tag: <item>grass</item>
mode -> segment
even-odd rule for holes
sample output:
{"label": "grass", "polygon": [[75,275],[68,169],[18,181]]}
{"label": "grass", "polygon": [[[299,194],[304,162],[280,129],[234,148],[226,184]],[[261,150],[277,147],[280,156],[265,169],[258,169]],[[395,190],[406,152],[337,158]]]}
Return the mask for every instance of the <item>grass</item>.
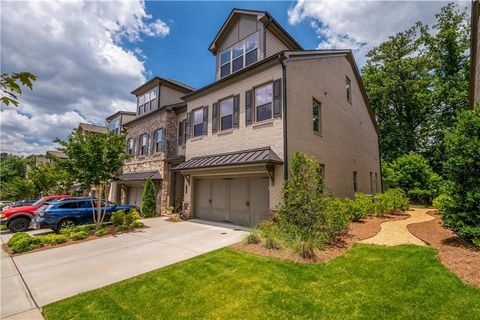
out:
{"label": "grass", "polygon": [[301,264],[252,255],[230,249],[223,249],[99,289],[84,293],[71,298],[48,305],[43,308],[45,319],[261,319],[480,319],[480,289],[463,284],[456,276],[443,267],[433,249],[408,245],[391,247],[357,244],[342,256],[323,264]]}

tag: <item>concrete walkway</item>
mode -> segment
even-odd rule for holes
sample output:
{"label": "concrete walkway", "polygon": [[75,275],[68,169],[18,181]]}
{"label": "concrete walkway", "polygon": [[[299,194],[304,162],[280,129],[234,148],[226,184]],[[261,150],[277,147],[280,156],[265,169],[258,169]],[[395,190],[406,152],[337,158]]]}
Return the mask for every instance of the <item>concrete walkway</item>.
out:
{"label": "concrete walkway", "polygon": [[392,246],[403,244],[413,244],[423,246],[427,246],[424,242],[413,235],[407,230],[407,225],[422,222],[433,220],[435,218],[425,213],[432,209],[430,209],[415,209],[407,212],[412,216],[403,220],[391,221],[385,222],[381,224],[381,231],[373,237],[360,241],[362,243]]}
{"label": "concrete walkway", "polygon": [[[35,305],[42,306],[83,292],[101,287],[151,271],[241,241],[247,233],[245,229],[231,225],[197,220],[175,223],[164,221],[164,218],[154,218],[143,221],[150,227],[138,231],[79,243],[17,256],[12,259],[2,252],[1,307],[1,318],[27,311],[35,310]],[[15,265],[19,269],[16,274]],[[28,315],[25,319],[32,319]],[[12,263],[9,267],[9,258]]]}

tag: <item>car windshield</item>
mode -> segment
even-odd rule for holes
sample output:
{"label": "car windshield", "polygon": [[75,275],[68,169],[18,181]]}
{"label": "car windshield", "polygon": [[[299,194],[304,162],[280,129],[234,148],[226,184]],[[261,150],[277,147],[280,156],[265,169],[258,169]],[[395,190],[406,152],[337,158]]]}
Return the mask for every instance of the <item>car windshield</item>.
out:
{"label": "car windshield", "polygon": [[39,199],[32,204],[32,206],[36,206],[40,205],[45,198],[41,198]]}

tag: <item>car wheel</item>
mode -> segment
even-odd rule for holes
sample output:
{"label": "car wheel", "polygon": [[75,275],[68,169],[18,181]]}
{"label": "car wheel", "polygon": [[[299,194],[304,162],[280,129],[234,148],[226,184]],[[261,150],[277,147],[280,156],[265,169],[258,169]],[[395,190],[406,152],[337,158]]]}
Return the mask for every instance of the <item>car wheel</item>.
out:
{"label": "car wheel", "polygon": [[28,230],[30,226],[30,219],[24,217],[20,217],[12,220],[8,225],[9,230],[14,233],[19,232],[23,232]]}
{"label": "car wheel", "polygon": [[74,220],[72,219],[63,219],[58,225],[58,226],[57,230],[59,231],[64,228],[71,228],[75,226],[76,224]]}

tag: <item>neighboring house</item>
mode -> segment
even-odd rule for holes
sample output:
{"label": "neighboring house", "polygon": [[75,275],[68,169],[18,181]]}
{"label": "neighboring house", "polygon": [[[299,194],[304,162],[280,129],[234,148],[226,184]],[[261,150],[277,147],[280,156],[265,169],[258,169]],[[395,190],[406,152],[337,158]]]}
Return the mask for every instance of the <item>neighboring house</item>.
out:
{"label": "neighboring house", "polygon": [[[357,190],[371,195],[381,191],[380,165],[378,144],[379,132],[352,54],[350,50],[305,50],[266,12],[234,9],[225,22],[209,47],[216,60],[215,73],[217,81],[183,96],[187,104],[185,129],[186,161],[175,167],[185,178],[183,210],[198,218],[250,225],[270,216],[280,203],[282,182],[288,177],[288,164],[293,153],[297,151],[305,152],[314,157],[322,166],[327,186],[337,197],[352,197]],[[126,127],[129,135],[134,140],[133,151],[137,156],[133,169],[143,163],[138,155],[139,146],[145,146],[141,134],[153,135],[153,131],[162,126],[147,122],[149,117],[138,121],[139,126],[145,125],[145,130],[134,129],[130,122]],[[164,180],[168,173],[164,166],[156,169]],[[181,112],[174,122],[179,124]],[[147,149],[151,140],[146,138]],[[127,163],[125,169],[133,167]]]}
{"label": "neighboring house", "polygon": [[471,26],[471,30],[470,67],[470,103],[472,107],[480,100],[480,24],[480,0],[473,0],[472,3]]}
{"label": "neighboring house", "polygon": [[104,126],[100,126],[92,124],[85,123],[81,122],[79,125],[78,129],[82,129],[84,132],[103,133],[107,133],[108,131],[108,129]]}
{"label": "neighboring house", "polygon": [[136,118],[136,112],[123,111],[119,111],[106,118],[108,130],[117,134],[121,134],[123,130],[123,126],[128,122]]}
{"label": "neighboring house", "polygon": [[35,156],[35,165],[38,165],[42,163],[52,163],[54,160],[59,159],[67,159],[67,157],[65,153],[61,151],[55,150],[53,151],[47,151],[45,155],[41,155]]}
{"label": "neighboring house", "polygon": [[181,97],[193,91],[193,88],[170,79],[155,77],[132,92],[137,98],[137,110],[135,118],[121,125],[126,131],[127,151],[132,157],[125,162],[117,181],[112,185],[112,193],[110,199],[113,201],[141,206],[144,184],[149,176],[153,182],[156,188],[158,212],[164,212],[167,207],[176,203],[180,208],[183,198],[183,178],[179,173],[171,171],[171,167],[183,161],[185,153],[184,141],[178,139],[177,131],[179,123],[184,126],[187,106]]}

